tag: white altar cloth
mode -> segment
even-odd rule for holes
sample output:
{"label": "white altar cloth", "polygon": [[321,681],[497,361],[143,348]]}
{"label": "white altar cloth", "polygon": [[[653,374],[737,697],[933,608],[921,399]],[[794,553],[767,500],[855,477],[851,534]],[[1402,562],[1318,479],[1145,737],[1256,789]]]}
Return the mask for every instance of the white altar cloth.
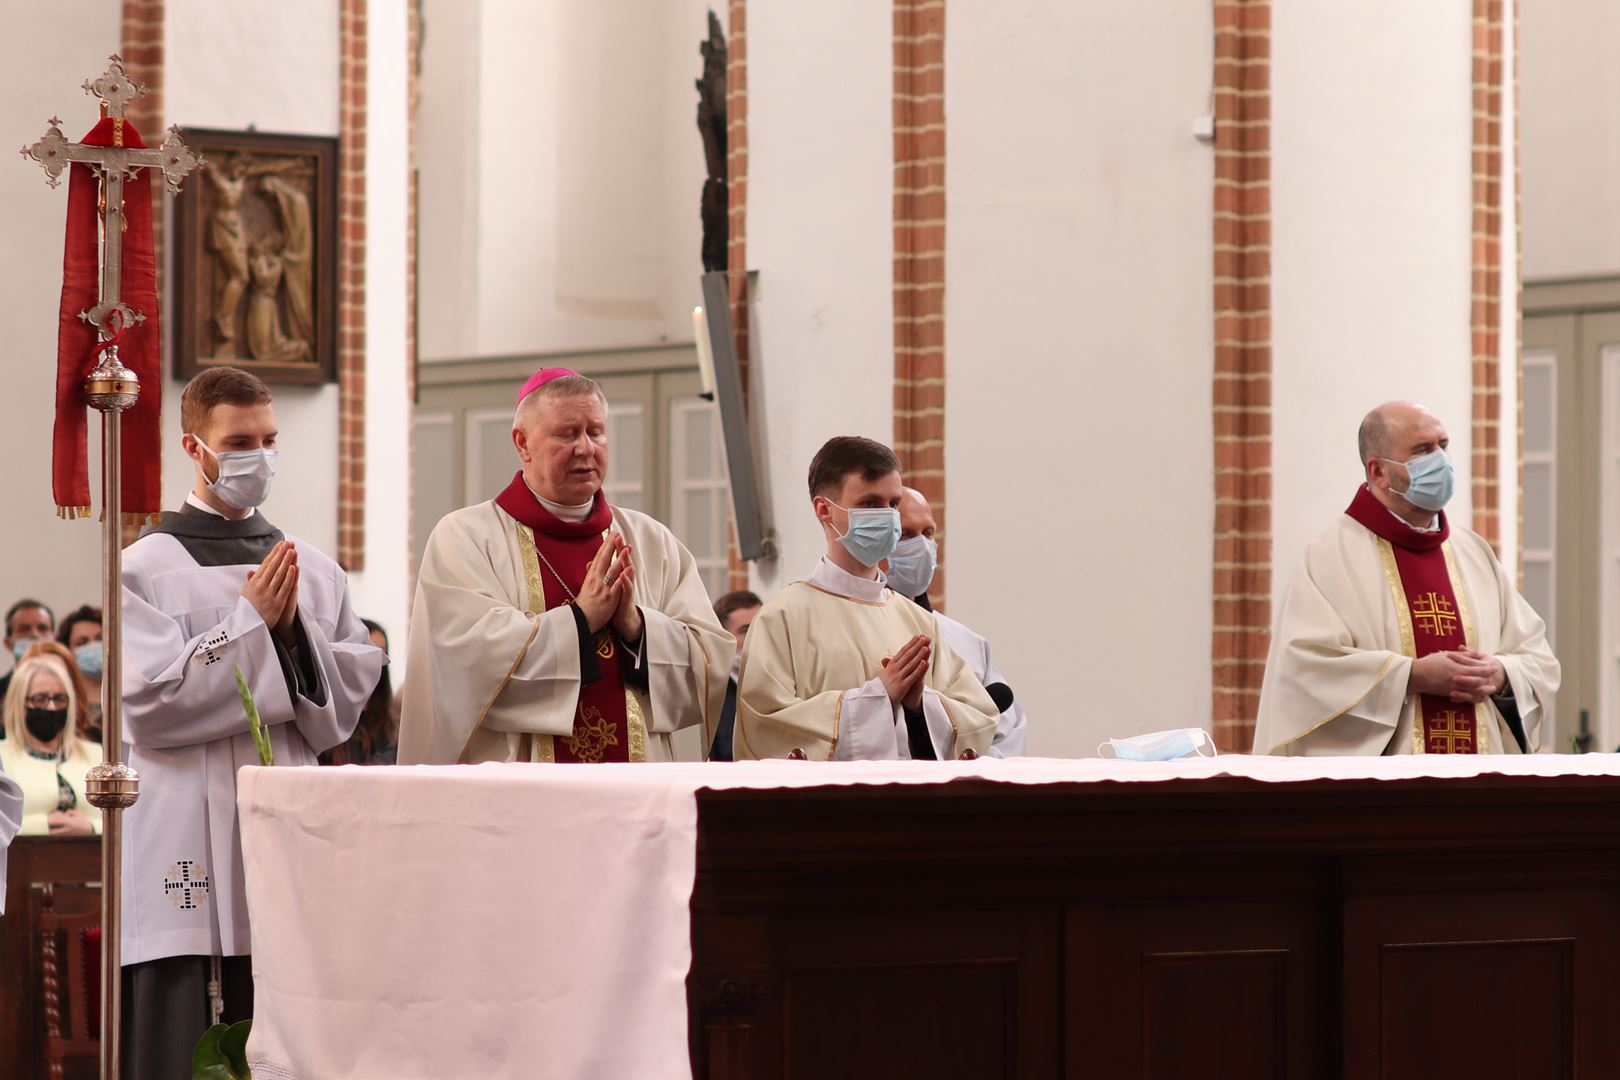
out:
{"label": "white altar cloth", "polygon": [[685,980],[690,965],[689,904],[695,872],[699,789],[941,783],[964,778],[1027,784],[1104,781],[1146,782],[1236,776],[1271,782],[1519,775],[1620,775],[1620,757],[1545,755],[1483,757],[1283,758],[1233,756],[1155,764],[1095,759],[981,759],[971,762],[743,762],[731,764],[515,765],[242,769],[239,805],[253,943],[256,1002],[249,1056],[257,1080],[560,1078],[571,1080],[689,1080]]}

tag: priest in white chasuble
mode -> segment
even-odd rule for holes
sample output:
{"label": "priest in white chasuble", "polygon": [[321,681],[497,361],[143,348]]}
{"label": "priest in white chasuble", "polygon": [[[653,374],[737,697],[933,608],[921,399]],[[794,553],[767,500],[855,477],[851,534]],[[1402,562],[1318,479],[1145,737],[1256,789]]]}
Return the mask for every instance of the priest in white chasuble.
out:
{"label": "priest in white chasuble", "polygon": [[398,758],[400,764],[500,762],[613,762],[670,760],[674,731],[702,724],[708,746],[726,691],[735,642],[718,622],[692,556],[666,527],[643,513],[611,505],[602,489],[608,463],[606,402],[598,383],[565,368],[538,371],[520,390],[512,438],[521,466],[509,486],[492,500],[453,512],[440,521],[429,538],[419,573],[411,625]]}
{"label": "priest in white chasuble", "polygon": [[788,586],[767,602],[750,627],[740,669],[734,744],[736,760],[790,756],[797,749],[813,760],[908,759],[955,760],[966,751],[986,755],[997,730],[999,711],[971,668],[943,641],[934,615],[889,589],[879,564],[893,553],[901,532],[899,509],[903,492],[898,458],[889,447],[869,439],[842,435],[827,442],[813,459],[808,480],[812,506],[827,540],[827,551],[807,579]]}
{"label": "priest in white chasuble", "polygon": [[1343,516],[1308,548],[1283,597],[1263,681],[1254,752],[1283,755],[1446,753],[1523,753],[1538,750],[1560,680],[1560,666],[1547,644],[1544,622],[1516,590],[1489,545],[1477,535],[1448,521],[1443,509],[1456,485],[1444,426],[1432,412],[1413,403],[1393,402],[1376,409],[1362,422],[1358,442],[1366,479]]}
{"label": "priest in white chasuble", "polygon": [[238,668],[251,688],[277,766],[316,765],[318,753],[347,740],[382,671],[385,659],[350,606],[346,574],[329,556],[275,528],[257,508],[268,497],[276,471],[278,433],[269,390],[255,375],[231,367],[214,367],[192,379],[181,398],[182,447],[194,465],[196,484],[180,512],[165,514],[125,551],[122,580],[124,737],[142,782],[139,801],[126,812],[123,857],[123,1075],[133,1080],[189,1076],[192,1050],[211,1022],[211,998],[218,999],[227,1022],[252,1016],[251,940],[237,813],[237,772],[261,762],[237,686]]}

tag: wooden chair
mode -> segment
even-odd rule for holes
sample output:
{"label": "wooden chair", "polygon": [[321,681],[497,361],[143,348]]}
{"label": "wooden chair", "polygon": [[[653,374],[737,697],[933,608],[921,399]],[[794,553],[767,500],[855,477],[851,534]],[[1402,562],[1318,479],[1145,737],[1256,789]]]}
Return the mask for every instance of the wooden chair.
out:
{"label": "wooden chair", "polygon": [[55,886],[46,883],[36,927],[40,951],[41,986],[45,1032],[44,1056],[50,1080],[63,1080],[67,1064],[82,1061],[99,1062],[99,1017],[101,942],[100,911],[91,911],[70,915],[55,911]]}

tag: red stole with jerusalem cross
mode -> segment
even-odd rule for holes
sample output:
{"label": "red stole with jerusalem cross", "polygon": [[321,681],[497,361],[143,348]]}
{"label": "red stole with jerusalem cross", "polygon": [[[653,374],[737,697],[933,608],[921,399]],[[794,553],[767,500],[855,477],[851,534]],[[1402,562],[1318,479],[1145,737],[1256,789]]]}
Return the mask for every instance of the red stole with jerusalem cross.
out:
{"label": "red stole with jerusalem cross", "polygon": [[[1363,484],[1345,514],[1375,534],[1397,614],[1403,654],[1414,658],[1473,646],[1471,618],[1449,551],[1449,525],[1443,512],[1439,513],[1439,528],[1432,531],[1415,530],[1393,514]],[[1413,753],[1478,753],[1488,751],[1487,716],[1481,707],[1434,695],[1420,695],[1414,721]]]}
{"label": "red stole with jerusalem cross", "polygon": [[[519,543],[522,554],[531,614],[569,605],[581,589],[588,566],[597,553],[613,524],[611,507],[599,491],[589,517],[578,523],[563,521],[545,509],[530,490],[520,472],[494,502],[519,522]],[[587,681],[582,674],[572,736],[534,735],[533,761],[580,763],[643,761],[646,755],[646,731],[640,705],[625,678],[622,662],[626,652],[610,627],[596,633],[593,646],[600,677]]]}

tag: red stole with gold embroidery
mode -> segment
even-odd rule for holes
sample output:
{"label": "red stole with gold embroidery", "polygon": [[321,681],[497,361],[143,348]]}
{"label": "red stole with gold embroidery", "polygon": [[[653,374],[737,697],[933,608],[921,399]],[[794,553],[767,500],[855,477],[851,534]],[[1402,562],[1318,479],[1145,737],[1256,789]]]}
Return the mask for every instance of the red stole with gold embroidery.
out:
{"label": "red stole with gold embroidery", "polygon": [[[1471,646],[1469,614],[1453,577],[1449,549],[1449,525],[1442,510],[1437,531],[1416,530],[1395,516],[1363,484],[1345,514],[1375,533],[1397,611],[1403,654],[1416,658]],[[1477,753],[1487,750],[1486,717],[1478,706],[1435,695],[1420,695],[1414,722],[1414,753]]]}
{"label": "red stole with gold embroidery", "polygon": [[[604,495],[598,492],[590,515],[581,523],[563,521],[545,509],[529,489],[520,471],[494,502],[529,531],[520,535],[532,609],[549,610],[568,605],[580,591],[588,567],[612,526],[612,513]],[[571,737],[535,736],[537,760],[564,763],[626,762],[645,758],[645,735],[638,714],[632,723],[633,692],[627,688],[621,666],[622,647],[611,629],[605,627],[595,635],[595,650],[601,677],[581,684]],[[537,586],[543,593],[543,604],[534,593]]]}

